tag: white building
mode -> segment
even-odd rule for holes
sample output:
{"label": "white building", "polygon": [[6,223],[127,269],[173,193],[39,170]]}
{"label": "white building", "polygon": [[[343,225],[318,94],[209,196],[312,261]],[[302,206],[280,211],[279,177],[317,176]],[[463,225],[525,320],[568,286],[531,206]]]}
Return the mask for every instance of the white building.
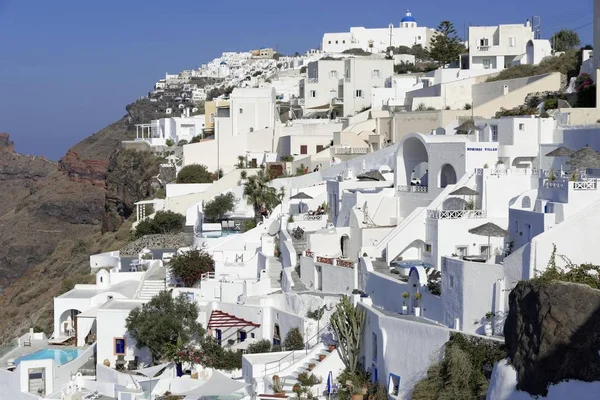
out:
{"label": "white building", "polygon": [[352,116],[372,106],[371,94],[374,88],[392,87],[391,78],[393,74],[393,61],[379,58],[349,58],[344,60],[343,103],[343,112],[345,116]]}
{"label": "white building", "polygon": [[167,139],[176,144],[183,140],[189,142],[195,137],[203,134],[205,125],[205,115],[200,115],[190,116],[189,108],[187,108],[181,117],[163,118],[157,120],[153,120],[148,124],[136,124],[136,140],[146,142],[152,146],[167,146]]}
{"label": "white building", "polygon": [[322,59],[314,62],[310,62],[307,66],[307,77],[300,82],[300,90],[299,97],[304,100],[304,107],[308,110],[324,106],[329,106],[331,102],[338,98],[339,84],[340,80],[344,78],[345,68],[343,59]]}
{"label": "white building", "polygon": [[551,55],[551,47],[548,40],[536,40],[531,24],[528,19],[525,24],[507,24],[495,26],[470,26],[468,43],[469,57],[469,69],[482,69],[501,70],[517,64],[538,64],[544,58]]}
{"label": "white building", "polygon": [[393,47],[406,46],[411,47],[418,44],[422,45],[424,48],[429,46],[431,40],[435,33],[434,29],[423,27],[419,27],[416,20],[408,10],[405,15],[401,20],[397,28],[391,24],[386,28],[375,28],[351,27],[350,32],[336,33],[325,33],[323,37],[321,49],[327,53],[341,53],[346,50],[354,48],[359,48],[365,51],[380,52],[385,52],[388,47],[393,46]]}

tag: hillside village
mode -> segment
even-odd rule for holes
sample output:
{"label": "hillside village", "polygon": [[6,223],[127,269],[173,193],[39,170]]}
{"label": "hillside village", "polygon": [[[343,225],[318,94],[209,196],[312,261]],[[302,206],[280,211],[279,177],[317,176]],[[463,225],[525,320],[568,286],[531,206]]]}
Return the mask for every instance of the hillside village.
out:
{"label": "hillside village", "polygon": [[[597,353],[596,338],[577,347],[563,338],[595,321],[596,308],[578,305],[548,322],[531,299],[548,295],[536,285],[548,285],[554,292],[552,310],[573,301],[564,291],[595,299],[600,252],[593,229],[600,221],[600,115],[595,84],[600,60],[591,47],[567,41],[565,33],[542,40],[529,19],[493,26],[470,26],[466,42],[459,39],[451,22],[423,28],[409,10],[396,25],[374,29],[353,26],[348,32],[324,33],[321,46],[304,54],[284,55],[271,48],[226,53],[194,70],[164,75],[136,105],[151,104],[148,120],[133,123],[135,137],[123,137],[119,152],[153,154],[152,195],[134,201],[130,241],[125,247],[89,256],[89,283],[77,283],[53,299],[53,327],[33,327],[0,349],[0,397],[10,399],[284,399],[288,398],[391,399],[531,399],[535,396],[594,398],[600,379],[587,364],[545,373],[531,383],[532,369],[543,368],[542,356],[560,344],[569,363],[579,358],[596,366],[597,360],[579,355]],[[548,344],[546,332],[524,328],[536,323],[554,332],[557,342]],[[594,32],[600,32],[600,0],[594,1]]]}

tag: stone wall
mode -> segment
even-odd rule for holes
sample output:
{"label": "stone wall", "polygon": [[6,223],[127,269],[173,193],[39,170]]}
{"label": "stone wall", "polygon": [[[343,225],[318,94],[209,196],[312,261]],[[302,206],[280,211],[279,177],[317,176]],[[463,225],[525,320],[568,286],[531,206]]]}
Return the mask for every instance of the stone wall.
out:
{"label": "stone wall", "polygon": [[562,282],[543,283],[532,281],[521,282],[514,288],[509,297],[510,309],[505,325],[504,331],[508,356],[517,371],[518,388],[533,395],[546,395],[548,385],[571,379],[588,382],[600,380],[600,291],[585,285]]}
{"label": "stone wall", "polygon": [[178,234],[167,234],[147,235],[132,242],[120,249],[120,256],[137,256],[144,248],[153,249],[177,249],[183,247],[191,246],[188,236],[184,233]]}

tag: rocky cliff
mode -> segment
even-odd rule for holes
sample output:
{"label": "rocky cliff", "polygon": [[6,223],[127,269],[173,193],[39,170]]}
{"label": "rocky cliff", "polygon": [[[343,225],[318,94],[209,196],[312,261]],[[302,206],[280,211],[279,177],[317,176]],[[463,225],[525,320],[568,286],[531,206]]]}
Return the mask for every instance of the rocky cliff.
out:
{"label": "rocky cliff", "polygon": [[600,291],[585,285],[555,281],[550,283],[528,281],[519,283],[509,296],[510,308],[504,330],[508,355],[518,374],[519,389],[534,395],[546,395],[548,385],[571,379],[589,382],[600,380]]}

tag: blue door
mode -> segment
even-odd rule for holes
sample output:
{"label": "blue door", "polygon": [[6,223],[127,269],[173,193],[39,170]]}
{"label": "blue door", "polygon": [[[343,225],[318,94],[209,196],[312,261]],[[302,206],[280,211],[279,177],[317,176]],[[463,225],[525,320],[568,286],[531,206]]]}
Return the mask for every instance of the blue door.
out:
{"label": "blue door", "polygon": [[222,344],[222,331],[220,329],[216,329],[215,331],[218,344],[220,347]]}
{"label": "blue door", "polygon": [[239,342],[243,342],[245,341],[247,337],[247,333],[244,331],[240,330],[239,333]]}

